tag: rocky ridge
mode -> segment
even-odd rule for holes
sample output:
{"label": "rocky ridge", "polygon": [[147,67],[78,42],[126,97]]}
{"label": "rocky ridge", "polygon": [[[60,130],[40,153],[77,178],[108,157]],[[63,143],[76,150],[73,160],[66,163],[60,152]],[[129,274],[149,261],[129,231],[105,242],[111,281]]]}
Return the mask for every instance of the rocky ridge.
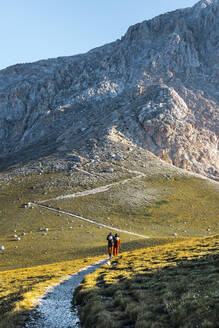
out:
{"label": "rocky ridge", "polygon": [[0,141],[2,146],[0,150],[0,166],[5,168],[13,163],[36,159],[53,154],[58,158],[66,157],[69,151],[91,159],[111,140],[120,145],[128,140],[137,146],[148,150],[169,163],[214,179],[219,179],[219,153],[218,149],[219,127],[219,96],[218,87],[219,65],[219,50],[218,45],[219,29],[218,22],[219,0],[202,0],[191,8],[180,9],[130,27],[125,35],[120,40],[92,50],[85,54],[69,57],[61,57],[28,64],[15,65],[0,71]]}

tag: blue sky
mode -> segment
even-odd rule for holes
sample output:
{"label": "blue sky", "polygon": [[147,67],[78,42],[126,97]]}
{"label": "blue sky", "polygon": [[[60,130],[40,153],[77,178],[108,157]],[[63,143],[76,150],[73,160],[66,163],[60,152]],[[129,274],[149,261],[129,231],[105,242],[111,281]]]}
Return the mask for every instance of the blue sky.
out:
{"label": "blue sky", "polygon": [[0,40],[1,44],[0,59],[0,69],[18,63],[32,62],[37,60],[61,56],[68,56],[85,52],[93,48],[115,40],[121,37],[126,31],[129,26],[158,15],[179,8],[189,7],[195,4],[198,0],[92,0],[0,0]]}

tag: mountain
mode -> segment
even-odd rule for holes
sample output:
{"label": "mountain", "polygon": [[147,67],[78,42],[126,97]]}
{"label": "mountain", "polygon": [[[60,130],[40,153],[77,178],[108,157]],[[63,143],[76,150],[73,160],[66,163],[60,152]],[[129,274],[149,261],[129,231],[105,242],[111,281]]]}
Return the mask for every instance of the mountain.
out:
{"label": "mountain", "polygon": [[11,165],[53,154],[57,158],[65,158],[71,151],[90,159],[98,149],[100,157],[106,154],[101,150],[111,141],[118,144],[128,140],[133,144],[149,151],[171,164],[206,176],[218,180],[219,176],[219,153],[218,149],[219,127],[219,93],[218,88],[219,66],[219,28],[218,24],[219,0],[202,0],[192,7],[164,14],[130,27],[125,35],[119,40],[92,50],[85,54],[38,61],[34,63],[15,65],[0,71],[0,168],[6,168]]}

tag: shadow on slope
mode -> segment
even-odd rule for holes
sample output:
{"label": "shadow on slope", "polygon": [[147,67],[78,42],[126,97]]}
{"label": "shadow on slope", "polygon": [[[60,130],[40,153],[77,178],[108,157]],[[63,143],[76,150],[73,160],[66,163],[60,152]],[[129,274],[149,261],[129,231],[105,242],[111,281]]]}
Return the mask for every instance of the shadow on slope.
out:
{"label": "shadow on slope", "polygon": [[[24,322],[27,318],[30,310],[23,309],[26,305],[17,309],[19,303],[27,299],[29,294],[29,298],[34,297],[35,290],[42,288],[41,285],[48,286],[51,282],[53,280],[71,273],[76,272],[77,261],[80,265],[80,268],[92,263],[101,257],[95,258],[93,257],[94,255],[103,257],[107,250],[107,248],[102,246],[83,250],[79,254],[75,253],[72,254],[72,258],[79,260],[68,262],[63,262],[42,266],[37,266],[29,268],[2,272],[0,278],[1,285],[0,290],[0,328],[17,328],[23,327]],[[140,249],[157,245],[161,245],[169,243],[174,240],[173,238],[162,238],[158,239],[153,239],[132,241],[132,242],[123,243],[121,249],[123,252],[135,249]],[[7,289],[7,293],[5,295],[5,289]],[[31,305],[31,300],[29,302]]]}
{"label": "shadow on slope", "polygon": [[75,298],[80,307],[80,317],[84,327],[106,328],[110,327],[117,328],[127,327],[134,328],[159,328],[178,327],[189,328],[200,327],[204,328],[217,326],[219,318],[218,275],[219,258],[217,237],[212,237],[204,241],[200,240],[193,243],[188,242],[189,246],[184,242],[180,246],[166,247],[155,249],[129,253],[125,256],[121,256],[116,260],[112,261],[112,266],[102,267],[95,273],[86,277],[84,281],[76,291]]}

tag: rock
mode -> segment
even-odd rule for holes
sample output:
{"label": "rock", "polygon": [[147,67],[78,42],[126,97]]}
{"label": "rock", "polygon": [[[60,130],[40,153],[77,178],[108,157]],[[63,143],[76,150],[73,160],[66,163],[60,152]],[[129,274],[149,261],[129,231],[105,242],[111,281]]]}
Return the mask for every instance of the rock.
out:
{"label": "rock", "polygon": [[81,157],[74,155],[68,155],[68,159],[69,159],[75,162],[80,163],[81,161]]}
{"label": "rock", "polygon": [[[90,51],[86,54],[38,61],[34,63],[15,65],[0,71],[1,90],[0,97],[0,153],[1,163],[0,168],[19,161],[17,154],[27,149],[33,150],[25,153],[25,160],[43,156],[45,152],[49,155],[57,152],[56,159],[48,165],[50,171],[65,170],[68,166],[67,162],[71,161],[79,164],[85,160],[77,153],[86,151],[91,159],[94,150],[102,149],[109,141],[129,147],[129,154],[135,146],[148,150],[168,163],[219,180],[218,121],[219,111],[218,76],[218,22],[219,4],[218,0],[201,0],[193,7],[174,11],[132,26],[121,39]],[[36,172],[44,168],[43,160],[36,159]],[[115,154],[118,150],[112,149],[115,161],[122,161],[123,155]],[[20,169],[19,173],[26,177],[26,169]],[[98,152],[97,162],[103,160]],[[95,162],[93,158],[90,163]]]}
{"label": "rock", "polygon": [[172,161],[168,154],[167,154],[165,150],[160,150],[156,155],[163,160],[170,164],[172,164]]}
{"label": "rock", "polygon": [[22,239],[19,237],[15,240],[20,241]]}
{"label": "rock", "polygon": [[21,236],[25,236],[26,234],[27,233],[23,232],[22,231]]}
{"label": "rock", "polygon": [[109,173],[113,173],[114,171],[114,169],[112,168],[106,168],[104,171],[104,172]]}
{"label": "rock", "polygon": [[2,244],[0,247],[0,250],[4,250],[5,248]]}
{"label": "rock", "polygon": [[24,208],[28,208],[32,209],[33,208],[33,204],[31,202],[27,202],[29,203],[23,205]]}
{"label": "rock", "polygon": [[15,233],[15,235],[13,235],[13,238],[17,238],[18,237]]}
{"label": "rock", "polygon": [[178,234],[177,233],[173,233],[173,236],[177,236]]}
{"label": "rock", "polygon": [[115,155],[114,159],[117,161],[121,161],[121,159],[122,159],[120,155]]}

